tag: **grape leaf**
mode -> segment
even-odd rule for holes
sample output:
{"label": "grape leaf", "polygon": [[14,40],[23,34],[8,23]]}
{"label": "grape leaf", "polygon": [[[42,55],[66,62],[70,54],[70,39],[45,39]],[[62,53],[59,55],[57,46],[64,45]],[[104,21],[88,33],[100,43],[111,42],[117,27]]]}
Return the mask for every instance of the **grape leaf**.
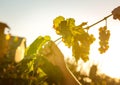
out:
{"label": "grape leaf", "polygon": [[26,53],[26,57],[27,56],[33,55],[38,53],[36,52],[40,52],[39,51],[42,47],[47,41],[50,41],[50,37],[48,36],[44,36],[46,37],[39,36],[27,49],[25,55]]}
{"label": "grape leaf", "polygon": [[[58,82],[62,81],[63,77],[63,76],[60,69],[58,68],[60,67],[55,66],[45,58],[46,57],[43,53],[42,55],[43,47],[50,41],[50,37],[49,36],[45,36],[45,37],[40,36],[27,48],[26,53],[26,55],[24,59],[19,63],[18,68],[21,73],[23,73],[24,71],[23,77],[28,76],[31,78],[31,77],[36,78],[40,80],[41,80],[41,76],[43,80],[44,79],[50,78],[48,79],[51,80],[51,82]],[[56,78],[54,81],[55,76]],[[24,65],[24,69],[23,67]],[[59,74],[61,75],[58,75]]]}
{"label": "grape leaf", "polygon": [[[69,47],[69,48],[72,47],[72,54],[75,58],[77,62],[79,59],[83,59],[81,60],[86,61],[90,58],[88,58],[90,47],[90,46],[94,41],[95,40],[94,35],[90,34],[85,30],[87,29],[84,29],[84,26],[87,25],[87,22],[84,22],[77,26],[75,24],[75,20],[72,18],[64,19],[66,18],[59,16],[61,17],[58,17],[53,20],[54,22],[53,25],[55,26],[53,26],[56,31],[58,35],[62,36],[62,40],[65,44],[65,45]],[[57,23],[57,30],[55,27]],[[59,23],[54,21],[56,21],[56,20],[60,22]]]}

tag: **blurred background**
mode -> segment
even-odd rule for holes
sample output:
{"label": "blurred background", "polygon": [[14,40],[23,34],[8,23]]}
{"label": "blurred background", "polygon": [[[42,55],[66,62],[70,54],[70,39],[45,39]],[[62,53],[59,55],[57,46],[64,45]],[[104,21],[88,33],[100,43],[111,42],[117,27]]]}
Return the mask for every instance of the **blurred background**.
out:
{"label": "blurred background", "polygon": [[[3,22],[7,23],[10,28],[11,28],[10,33],[14,36],[18,36],[26,38],[26,45],[29,46],[38,36],[43,35],[41,36],[47,35],[51,36],[52,40],[55,40],[60,37],[57,35],[53,29],[53,19],[60,15],[65,17],[66,18],[74,18],[76,21],[76,25],[78,25],[83,22],[88,22],[88,26],[102,19],[108,15],[112,13],[110,12],[115,8],[120,5],[120,1],[118,0],[99,0],[101,1],[95,0],[47,0],[0,0],[0,21]],[[104,54],[99,54],[98,49],[98,41],[96,38],[96,42],[92,43],[95,44],[91,46],[90,59],[88,62],[84,63],[84,62],[80,60],[78,64],[78,70],[82,69],[81,71],[85,74],[89,75],[90,68],[93,64],[97,65],[98,69],[98,74],[105,74],[111,77],[116,78],[120,78],[120,61],[119,63],[120,57],[119,59],[120,53],[119,54],[120,43],[119,37],[120,35],[119,31],[120,25],[120,21],[116,20],[115,19],[114,21],[112,17],[110,17],[107,24],[108,28],[111,32],[110,43],[109,41],[110,46],[109,50]],[[66,59],[72,55],[71,50],[66,47],[63,43],[59,43],[61,44],[58,44],[59,48],[62,49],[63,54],[64,54]],[[99,27],[105,26],[105,22],[103,21],[90,29],[90,33],[93,33],[98,39],[98,31]]]}

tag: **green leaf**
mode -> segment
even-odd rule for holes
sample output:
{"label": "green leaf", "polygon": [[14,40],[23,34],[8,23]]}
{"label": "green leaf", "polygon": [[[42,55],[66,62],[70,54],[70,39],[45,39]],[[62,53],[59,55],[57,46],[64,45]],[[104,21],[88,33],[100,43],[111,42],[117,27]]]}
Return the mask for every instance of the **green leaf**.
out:
{"label": "green leaf", "polygon": [[28,63],[27,62],[28,69],[29,67],[28,72],[30,72],[34,70],[33,64],[34,66],[34,61],[33,60],[31,61]]}
{"label": "green leaf", "polygon": [[38,67],[37,72],[37,73],[39,76],[41,78],[47,75],[43,72],[43,70]]}
{"label": "green leaf", "polygon": [[27,48],[26,52],[26,56],[34,55],[38,53],[39,51],[39,49],[40,51],[42,47],[46,42],[50,41],[50,37],[49,36],[45,36],[45,37],[40,36]]}

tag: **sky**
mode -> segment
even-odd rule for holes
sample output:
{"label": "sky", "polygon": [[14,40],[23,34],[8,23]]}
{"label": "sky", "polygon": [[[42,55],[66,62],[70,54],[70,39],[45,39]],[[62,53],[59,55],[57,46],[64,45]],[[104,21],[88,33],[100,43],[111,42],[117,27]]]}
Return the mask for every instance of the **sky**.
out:
{"label": "sky", "polygon": [[[78,25],[83,22],[88,22],[88,25],[90,25],[102,19],[108,15],[112,13],[110,12],[115,8],[120,5],[120,1],[118,0],[0,0],[0,21],[3,22],[7,23],[10,27],[11,29],[10,33],[13,35],[17,36],[24,37],[27,39],[27,46],[29,46],[38,36],[43,35],[41,36],[47,35],[51,36],[52,41],[53,40],[55,40],[60,37],[57,35],[53,29],[53,19],[60,15],[65,17],[66,18],[74,18],[76,21],[76,25]],[[111,32],[110,43],[110,47],[106,54],[100,55],[98,51],[96,51],[98,48],[98,42],[94,43],[95,45],[94,44],[91,48],[90,61],[96,64],[98,64],[99,69],[100,67],[100,72],[106,73],[106,74],[111,76],[114,77],[120,78],[120,61],[119,63],[120,57],[119,51],[120,47],[120,42],[119,38],[120,34],[119,32],[120,26],[120,21],[116,20],[112,20],[114,19],[111,17],[109,18],[108,19],[108,30],[109,28]],[[104,21],[90,29],[90,32],[98,36],[98,28],[105,25],[105,23]],[[61,43],[59,46],[65,56],[70,56],[71,52],[70,54],[71,51]],[[87,65],[89,64],[88,62]]]}

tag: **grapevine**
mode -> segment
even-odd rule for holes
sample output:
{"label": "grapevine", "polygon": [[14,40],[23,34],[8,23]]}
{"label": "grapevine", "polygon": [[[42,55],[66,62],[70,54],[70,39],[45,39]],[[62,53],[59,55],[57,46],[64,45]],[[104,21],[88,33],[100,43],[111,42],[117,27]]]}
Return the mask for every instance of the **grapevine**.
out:
{"label": "grapevine", "polygon": [[[47,45],[45,44],[50,45],[47,43],[51,41],[50,36],[40,36],[38,37],[34,41],[30,46],[26,48],[25,56],[23,60],[18,63],[16,63],[10,60],[9,57],[6,56],[3,61],[4,62],[0,62],[1,67],[0,68],[0,85],[4,85],[1,83],[4,83],[4,80],[8,81],[10,85],[17,85],[15,84],[20,85],[43,85],[43,84],[45,81],[50,82],[46,80],[49,80],[53,83],[57,83],[62,81],[63,77],[62,73],[59,67],[55,65],[54,65],[49,61],[48,60],[46,57],[48,55],[45,55],[46,51],[44,47]],[[5,85],[7,85],[6,83]],[[57,79],[54,79],[55,78]]]}
{"label": "grapevine", "polygon": [[53,22],[54,26],[53,26],[56,31],[57,34],[61,36],[62,36],[62,40],[65,44],[67,46],[70,48],[71,46],[72,50],[72,53],[76,60],[77,61],[81,58],[82,60],[86,61],[90,58],[88,56],[89,54],[90,46],[95,40],[94,36],[93,34],[89,34],[85,28],[84,30],[84,26],[87,25],[87,22],[84,22],[77,26],[75,24],[75,20],[72,18],[66,19],[65,21],[65,18],[61,16],[57,17],[56,20],[55,18]]}
{"label": "grapevine", "polygon": [[[21,82],[18,84],[20,85],[26,84],[29,85],[39,85],[43,83],[44,81],[48,79],[49,80],[56,83],[62,81],[63,77],[61,71],[58,66],[53,65],[52,63],[48,61],[46,56],[48,56],[44,54],[47,53],[44,47],[46,44],[47,43],[51,41],[50,37],[48,36],[44,36],[46,37],[39,36],[26,50],[24,59],[20,62],[17,65],[16,63],[9,60],[7,55],[4,59],[6,60],[2,60],[5,62],[1,62],[0,73],[0,78],[2,79],[7,78],[11,81],[10,79],[12,78],[15,82],[14,82],[15,84],[13,85],[16,85],[16,82]],[[111,15],[108,16],[92,25],[85,27],[87,24],[87,22],[84,22],[79,25],[75,25],[75,20],[72,18],[65,19],[63,16],[56,17],[53,22],[53,27],[58,35],[62,36],[56,40],[62,39],[65,45],[72,49],[72,54],[75,58],[77,62],[80,58],[81,59],[86,62],[87,61],[89,60],[90,48],[91,44],[95,41],[95,38],[93,34],[91,34],[88,32],[89,28],[95,25],[111,16]],[[99,50],[101,54],[106,52],[108,50],[109,46],[110,31],[108,29],[107,31],[107,26],[106,26],[99,28],[99,42],[100,46],[98,50]],[[9,38],[9,36],[5,37],[8,38]],[[4,82],[2,80],[0,82]],[[56,78],[55,80],[53,79]],[[54,42],[56,42],[55,40]],[[52,57],[54,57],[53,55]]]}
{"label": "grapevine", "polygon": [[[79,25],[76,26],[75,24],[75,20],[72,18],[65,19],[63,16],[59,16],[54,19],[53,22],[53,28],[55,29],[56,33],[57,34],[61,36],[62,40],[66,46],[69,46],[67,47],[72,48],[72,54],[75,58],[77,62],[80,58],[81,59],[86,62],[88,59],[89,61],[89,57],[88,57],[90,53],[89,54],[91,44],[95,41],[95,38],[93,34],[88,33],[89,28],[105,20],[113,14],[111,14],[107,16],[103,19],[91,25],[86,27],[85,29],[85,27],[87,24],[87,22],[84,22]],[[100,47],[98,50],[99,50],[101,54],[106,52],[108,50],[109,46],[108,44],[110,35],[110,31],[108,29],[107,31],[107,26],[104,27],[99,29],[99,34],[100,38],[99,36],[100,43],[99,41]]]}
{"label": "grapevine", "polygon": [[[41,80],[51,80],[51,82],[57,82],[61,81],[63,76],[62,75],[61,71],[58,66],[56,66],[54,65],[45,58],[46,56],[43,52],[45,51],[43,50],[45,45],[50,41],[51,41],[50,37],[49,36],[45,36],[45,37],[40,36],[27,48],[25,58],[19,63],[17,67],[20,71],[19,75],[20,73],[24,78],[28,75],[30,76],[28,77],[37,78],[37,80],[35,79],[31,79],[30,82],[32,82],[28,85],[31,85],[36,82],[39,83],[36,85],[38,85]],[[21,70],[22,72],[24,74],[21,74]],[[56,80],[53,79],[56,77]],[[23,66],[25,67],[22,67]],[[61,75],[58,75],[59,74]]]}

